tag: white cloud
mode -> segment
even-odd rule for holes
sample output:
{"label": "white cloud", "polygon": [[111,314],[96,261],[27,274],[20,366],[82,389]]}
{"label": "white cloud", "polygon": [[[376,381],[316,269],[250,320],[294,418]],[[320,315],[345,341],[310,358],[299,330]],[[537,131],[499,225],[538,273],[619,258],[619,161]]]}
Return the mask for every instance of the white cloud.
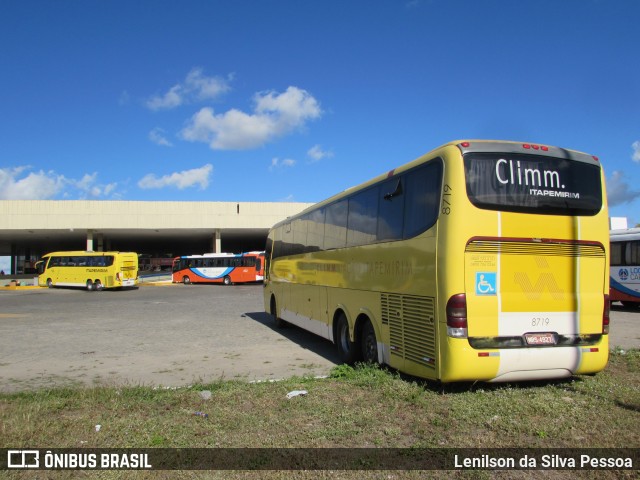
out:
{"label": "white cloud", "polygon": [[104,185],[96,183],[98,172],[94,172],[92,175],[86,174],[78,181],[74,180],[66,180],[69,184],[74,186],[80,190],[80,198],[98,198],[108,196],[115,192],[117,186],[116,182]]}
{"label": "white cloud", "polygon": [[181,105],[183,102],[183,97],[182,88],[180,85],[176,85],[163,95],[161,96],[155,96],[148,100],[146,104],[148,108],[152,110],[171,109]]}
{"label": "white cloud", "polygon": [[289,168],[293,167],[296,163],[296,161],[292,159],[285,159],[273,158],[269,169],[271,171],[275,170],[273,169]]}
{"label": "white cloud", "polygon": [[155,128],[150,131],[148,137],[150,141],[160,146],[172,147],[173,145],[165,136],[165,131],[160,128]]}
{"label": "white cloud", "polygon": [[61,175],[57,175],[53,172],[46,172],[42,171],[29,173],[26,177],[19,178],[30,167],[17,167],[15,168],[6,168],[0,169],[0,199],[9,200],[36,200],[53,198],[64,189],[66,179]]}
{"label": "white cloud", "polygon": [[185,88],[188,93],[200,100],[214,99],[230,90],[229,82],[233,79],[233,75],[229,75],[226,80],[220,77],[207,77],[202,74],[202,68],[194,68],[187,76],[185,82]]}
{"label": "white cloud", "polygon": [[606,183],[608,200],[609,207],[631,202],[640,197],[640,191],[631,189],[626,181],[627,175],[619,171],[614,171]]}
{"label": "white cloud", "polygon": [[193,116],[181,133],[182,138],[189,141],[196,141],[208,143],[211,149],[234,149],[239,150],[259,147],[276,138],[287,134],[298,128],[303,127],[307,121],[315,119],[321,116],[322,112],[316,99],[304,90],[291,86],[284,93],[278,94],[274,92],[258,93],[254,96],[255,107],[253,113],[249,114],[233,109],[221,114],[215,114],[212,108],[203,108]]}
{"label": "white cloud", "polygon": [[325,158],[331,158],[335,155],[330,151],[326,151],[322,149],[321,145],[316,144],[308,150],[307,155],[311,158],[313,162],[319,161]]}
{"label": "white cloud", "polygon": [[174,187],[180,190],[198,185],[201,190],[205,189],[209,184],[209,178],[213,170],[212,164],[207,164],[202,167],[173,173],[159,178],[154,174],[146,174],[138,183],[139,187],[145,189],[158,189],[168,187]]}
{"label": "white cloud", "polygon": [[[37,172],[31,172],[25,176],[24,175],[31,167],[20,167],[0,169],[0,199],[11,200],[38,200],[51,199],[61,196],[68,199],[74,196],[81,198],[96,198],[110,195],[115,193],[117,182],[105,185],[97,183],[97,172],[86,174],[79,180],[67,178],[63,175],[57,174],[53,171],[46,172],[41,170]],[[78,192],[72,192],[75,188]]]}
{"label": "white cloud", "polygon": [[199,101],[213,99],[230,90],[229,82],[233,79],[232,74],[225,79],[220,77],[210,77],[204,76],[201,68],[193,68],[187,75],[184,81],[173,86],[165,94],[152,96],[146,103],[147,108],[155,111],[175,108],[181,105]]}
{"label": "white cloud", "polygon": [[633,152],[632,157],[632,161],[640,163],[640,141],[635,141],[632,145]]}

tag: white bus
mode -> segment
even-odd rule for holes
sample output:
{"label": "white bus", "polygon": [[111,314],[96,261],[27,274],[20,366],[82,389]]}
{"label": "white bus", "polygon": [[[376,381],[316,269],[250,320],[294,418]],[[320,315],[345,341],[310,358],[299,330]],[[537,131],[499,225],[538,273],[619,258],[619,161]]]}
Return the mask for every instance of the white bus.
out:
{"label": "white bus", "polygon": [[612,302],[619,301],[626,307],[636,307],[640,306],[640,228],[631,228],[633,229],[615,230],[611,230],[610,235],[611,266],[610,269],[610,298]]}

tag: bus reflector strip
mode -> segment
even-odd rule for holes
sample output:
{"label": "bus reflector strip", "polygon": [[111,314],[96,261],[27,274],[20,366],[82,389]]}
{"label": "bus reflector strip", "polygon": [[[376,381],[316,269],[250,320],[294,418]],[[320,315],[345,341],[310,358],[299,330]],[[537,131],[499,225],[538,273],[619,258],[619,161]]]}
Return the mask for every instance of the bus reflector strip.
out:
{"label": "bus reflector strip", "polygon": [[583,348],[581,351],[584,353],[596,353],[600,350],[599,349],[598,347],[594,347],[590,348]]}
{"label": "bus reflector strip", "polygon": [[478,355],[478,357],[498,357],[500,356],[500,352],[479,352]]}

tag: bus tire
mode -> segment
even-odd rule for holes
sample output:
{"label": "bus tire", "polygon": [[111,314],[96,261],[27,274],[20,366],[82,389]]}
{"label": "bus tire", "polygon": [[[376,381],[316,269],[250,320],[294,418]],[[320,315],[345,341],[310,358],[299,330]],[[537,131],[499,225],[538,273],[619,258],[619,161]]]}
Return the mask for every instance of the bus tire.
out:
{"label": "bus tire", "polygon": [[188,285],[192,282],[191,281],[189,277],[185,275],[182,280],[182,282],[184,285]]}
{"label": "bus tire", "polygon": [[53,283],[51,278],[48,278],[46,281],[46,286],[49,288],[53,288]]}
{"label": "bus tire", "polygon": [[90,291],[94,290],[94,286],[92,280],[90,280],[90,279],[86,281],[86,288],[89,292]]}
{"label": "bus tire", "polygon": [[95,280],[93,285],[95,290],[98,291],[102,291],[104,287],[100,280]]}
{"label": "bus tire", "polygon": [[270,307],[270,314],[277,329],[278,328],[283,328],[286,326],[286,322],[280,318],[278,317],[275,297],[271,296]]}
{"label": "bus tire", "polygon": [[349,336],[349,327],[347,319],[344,314],[340,314],[337,320],[336,329],[336,343],[341,360],[347,364],[354,364],[359,357],[358,347],[356,343],[352,342]]}
{"label": "bus tire", "polygon": [[362,328],[361,341],[361,348],[362,358],[365,363],[377,364],[379,361],[378,357],[377,340],[375,335],[375,331],[370,321],[367,320]]}
{"label": "bus tire", "polygon": [[231,280],[229,276],[225,276],[223,280],[223,284],[227,286],[232,284]]}

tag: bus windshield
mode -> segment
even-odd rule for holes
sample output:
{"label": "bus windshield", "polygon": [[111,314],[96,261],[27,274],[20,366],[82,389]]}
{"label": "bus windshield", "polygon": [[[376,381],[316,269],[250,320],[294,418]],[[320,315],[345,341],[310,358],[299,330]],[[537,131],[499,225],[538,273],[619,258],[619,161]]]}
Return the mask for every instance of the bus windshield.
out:
{"label": "bus windshield", "polygon": [[471,202],[477,207],[492,210],[503,210],[526,213],[537,213],[561,215],[582,215],[591,216],[596,214],[602,209],[602,192],[599,165],[539,155],[492,153],[479,153],[475,152],[464,155],[467,193]]}

